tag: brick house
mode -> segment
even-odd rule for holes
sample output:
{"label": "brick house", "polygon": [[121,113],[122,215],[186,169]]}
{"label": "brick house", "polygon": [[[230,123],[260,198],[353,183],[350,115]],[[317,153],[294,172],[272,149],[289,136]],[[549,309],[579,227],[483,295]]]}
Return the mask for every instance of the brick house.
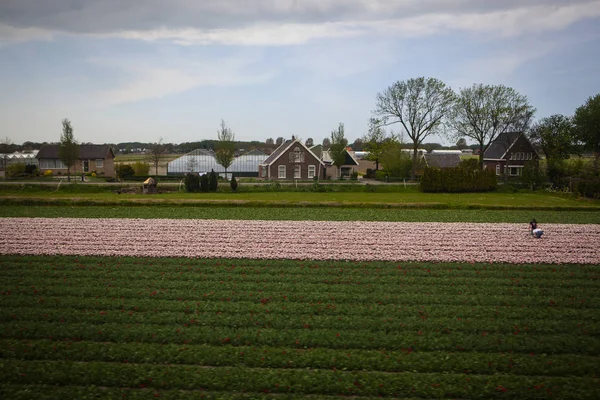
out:
{"label": "brick house", "polygon": [[504,132],[497,137],[488,147],[484,153],[483,161],[485,169],[494,169],[497,176],[504,176],[517,177],[523,175],[523,168],[528,161],[539,162],[539,155],[531,143],[522,132]]}
{"label": "brick house", "polygon": [[258,166],[260,178],[275,180],[292,180],[296,179],[301,180],[312,179],[318,176],[324,177],[325,164],[308,148],[299,140],[292,137],[292,140],[287,140],[274,151]]}
{"label": "brick house", "polygon": [[353,173],[358,171],[359,163],[354,154],[354,152],[346,148],[344,153],[345,157],[344,164],[339,167],[339,168],[335,166],[329,150],[323,150],[321,153],[321,158],[324,163],[326,168],[325,173],[325,177],[328,179],[337,179],[341,177],[350,177]]}
{"label": "brick house", "polygon": [[[108,145],[83,144],[79,146],[78,157],[74,165],[71,169],[71,173],[78,174],[92,172],[108,177],[115,177],[115,171],[114,161],[115,155],[113,149]],[[67,166],[59,159],[59,145],[44,145],[39,151],[36,157],[39,162],[39,169],[42,174],[45,170],[50,170],[55,174],[67,174]]]}

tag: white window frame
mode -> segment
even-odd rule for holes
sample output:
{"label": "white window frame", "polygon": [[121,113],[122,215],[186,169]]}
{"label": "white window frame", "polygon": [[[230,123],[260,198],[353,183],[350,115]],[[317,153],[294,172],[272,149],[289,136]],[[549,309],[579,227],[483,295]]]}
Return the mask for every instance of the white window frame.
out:
{"label": "white window frame", "polygon": [[286,179],[286,166],[284,165],[279,165],[278,168],[278,179]]}
{"label": "white window frame", "polygon": [[301,173],[302,170],[301,165],[295,165],[294,168],[294,179],[300,179],[302,178]]}
{"label": "white window frame", "polygon": [[103,168],[103,161],[105,160],[101,159],[96,159],[96,168]]}
{"label": "white window frame", "polygon": [[497,164],[496,167],[496,175],[499,176],[500,174],[501,168],[499,164]]}
{"label": "white window frame", "polygon": [[267,176],[267,167],[263,166],[261,166],[261,176],[262,178],[266,178]]}
{"label": "white window frame", "polygon": [[314,178],[316,175],[316,165],[309,165],[308,168],[308,176],[306,176],[310,179]]}

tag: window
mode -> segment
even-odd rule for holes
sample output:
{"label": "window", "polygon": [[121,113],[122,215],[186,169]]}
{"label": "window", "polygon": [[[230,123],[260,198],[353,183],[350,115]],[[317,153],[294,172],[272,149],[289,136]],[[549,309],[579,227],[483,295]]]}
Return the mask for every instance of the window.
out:
{"label": "window", "polygon": [[301,179],[301,165],[295,165],[294,168],[294,179]]}
{"label": "window", "polygon": [[96,168],[103,168],[103,159],[96,159]]}
{"label": "window", "polygon": [[523,167],[519,166],[520,167],[513,167],[515,166],[507,168],[509,169],[509,175],[512,176],[521,176]]}
{"label": "window", "polygon": [[289,153],[290,162],[293,163],[303,163],[305,159],[304,154],[301,150],[299,146],[296,146],[293,150],[293,151]]}
{"label": "window", "polygon": [[510,160],[514,160],[515,154],[516,153],[511,153],[510,156],[509,160],[510,158]]}
{"label": "window", "polygon": [[286,177],[286,167],[285,165],[282,165],[278,166],[278,178],[281,179],[285,179]]}
{"label": "window", "polygon": [[311,179],[315,177],[316,173],[316,166],[314,165],[309,165],[308,168],[308,178]]}
{"label": "window", "polygon": [[259,167],[261,168],[261,177],[266,178],[267,176],[267,168],[268,167],[264,166]]}
{"label": "window", "polygon": [[500,171],[501,169],[499,164],[497,164],[496,167],[496,175],[500,176],[498,175],[500,175]]}
{"label": "window", "polygon": [[39,163],[39,168],[42,169],[67,169],[67,167],[61,160],[57,159],[41,159]]}

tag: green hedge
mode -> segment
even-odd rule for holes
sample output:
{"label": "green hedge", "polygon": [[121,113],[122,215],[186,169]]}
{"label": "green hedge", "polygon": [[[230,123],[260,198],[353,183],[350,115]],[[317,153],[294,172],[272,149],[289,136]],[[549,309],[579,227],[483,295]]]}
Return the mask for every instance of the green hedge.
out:
{"label": "green hedge", "polygon": [[420,184],[421,191],[426,192],[481,192],[492,191],[497,188],[497,178],[493,170],[472,170],[458,167],[456,168],[447,168],[443,169],[431,168],[425,168]]}
{"label": "green hedge", "polygon": [[598,179],[589,180],[583,179],[572,179],[572,191],[582,196],[596,199],[600,199],[600,180]]}

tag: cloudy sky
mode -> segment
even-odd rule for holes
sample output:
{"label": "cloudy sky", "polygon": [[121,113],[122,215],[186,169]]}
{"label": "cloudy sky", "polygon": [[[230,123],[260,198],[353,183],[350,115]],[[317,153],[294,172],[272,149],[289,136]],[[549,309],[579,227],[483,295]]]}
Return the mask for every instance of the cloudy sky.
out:
{"label": "cloudy sky", "polygon": [[590,96],[600,91],[600,1],[588,0],[138,0],[0,0],[0,101],[1,137],[10,137],[16,144],[25,141],[58,141],[63,117],[72,120],[77,140],[88,142],[156,141],[179,142],[215,138],[221,118],[233,129],[238,140],[264,140],[270,137],[311,137],[320,142],[342,121],[345,125],[350,142],[364,134],[377,94],[396,81],[425,75],[443,80],[454,89],[478,83],[509,85],[526,96],[537,109],[537,118],[559,113],[569,115]]}

